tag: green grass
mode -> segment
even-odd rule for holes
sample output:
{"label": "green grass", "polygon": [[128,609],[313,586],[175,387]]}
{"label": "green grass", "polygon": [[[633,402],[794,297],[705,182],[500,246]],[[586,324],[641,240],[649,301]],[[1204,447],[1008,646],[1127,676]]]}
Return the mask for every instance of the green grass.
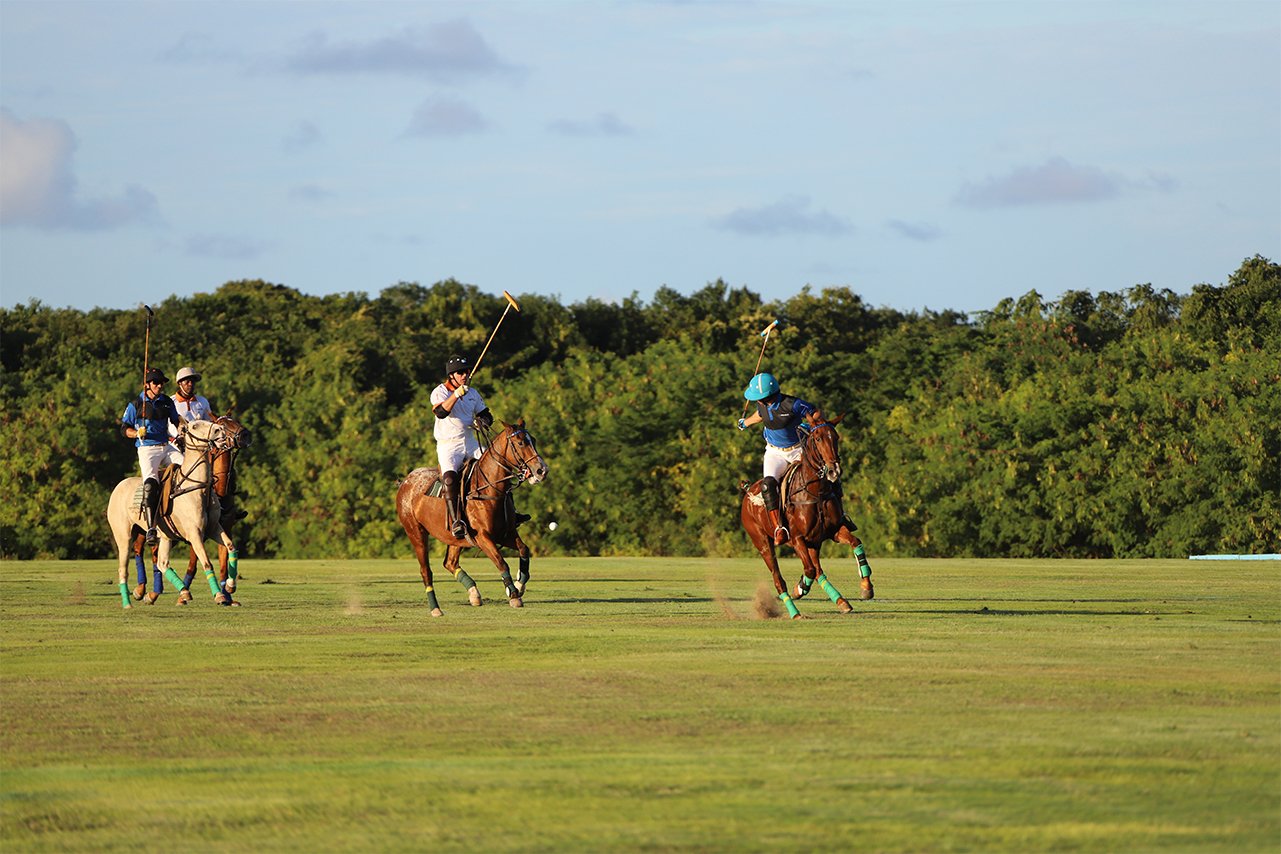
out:
{"label": "green grass", "polygon": [[[525,609],[510,609],[483,557],[464,559],[488,603],[474,610],[455,581],[437,579],[444,618],[431,619],[413,561],[246,561],[238,610],[212,606],[206,590],[184,609],[168,594],[156,605],[122,612],[110,562],[0,562],[0,844],[5,850],[860,851],[1276,851],[1281,844],[1281,564],[1269,562],[873,560],[878,598],[841,617],[817,588],[800,605],[808,621],[755,619],[753,598],[766,573],[757,559],[537,559]],[[843,593],[858,595],[852,560],[832,558],[828,568]]]}

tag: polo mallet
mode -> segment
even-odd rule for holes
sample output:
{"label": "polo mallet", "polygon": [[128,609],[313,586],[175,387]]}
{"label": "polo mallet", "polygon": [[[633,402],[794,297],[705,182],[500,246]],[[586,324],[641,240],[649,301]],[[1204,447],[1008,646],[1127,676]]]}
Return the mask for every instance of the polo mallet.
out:
{"label": "polo mallet", "polygon": [[144,368],[142,389],[145,394],[146,388],[146,378],[149,367],[149,341],[152,322],[154,315],[153,310],[148,306],[144,304],[143,307],[147,314],[144,348]]}
{"label": "polo mallet", "polygon": [[[758,374],[768,342],[770,334],[779,325],[779,320],[775,319],[758,334],[764,339],[756,366],[753,372],[753,377]],[[741,417],[746,417],[750,402],[745,401]]]}
{"label": "polo mallet", "polygon": [[520,314],[520,307],[516,300],[505,290],[502,292],[508,304],[504,309],[503,313],[490,336],[481,353],[474,363],[470,372],[469,383],[478,370],[481,362],[507,314],[513,308]]}

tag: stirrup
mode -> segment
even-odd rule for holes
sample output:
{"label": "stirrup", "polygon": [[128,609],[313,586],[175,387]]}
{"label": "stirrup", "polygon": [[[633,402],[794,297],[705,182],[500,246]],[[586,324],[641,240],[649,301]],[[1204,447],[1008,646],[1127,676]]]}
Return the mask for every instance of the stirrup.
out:
{"label": "stirrup", "polygon": [[158,535],[156,526],[152,526],[147,529],[145,536],[145,543],[148,545],[156,545],[158,542]]}
{"label": "stirrup", "polygon": [[466,524],[460,519],[455,519],[451,526],[451,534],[459,539],[465,539],[467,535]]}
{"label": "stirrup", "polygon": [[785,526],[780,525],[776,527],[773,535],[775,544],[780,545],[785,544],[790,538],[790,534],[788,530]]}

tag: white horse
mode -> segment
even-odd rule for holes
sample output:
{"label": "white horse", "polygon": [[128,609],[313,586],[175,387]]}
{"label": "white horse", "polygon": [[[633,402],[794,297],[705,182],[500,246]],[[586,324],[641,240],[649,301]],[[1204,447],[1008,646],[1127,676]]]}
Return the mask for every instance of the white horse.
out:
{"label": "white horse", "polygon": [[[216,604],[226,604],[231,601],[219,586],[205,547],[206,538],[216,539],[227,548],[234,563],[236,554],[234,543],[220,525],[221,510],[217,497],[213,494],[212,458],[217,451],[227,446],[231,440],[225,427],[215,422],[195,421],[183,425],[185,448],[183,462],[174,475],[170,514],[162,515],[163,508],[157,508],[156,524],[159,537],[156,567],[179,592],[178,605],[192,600],[191,592],[169,565],[172,544],[177,541],[186,541],[201,564]],[[131,608],[125,565],[133,553],[132,541],[135,530],[146,530],[141,507],[141,477],[131,477],[121,481],[112,492],[106,514],[119,551],[119,584],[124,609]],[[148,603],[154,602],[157,594],[148,594]]]}

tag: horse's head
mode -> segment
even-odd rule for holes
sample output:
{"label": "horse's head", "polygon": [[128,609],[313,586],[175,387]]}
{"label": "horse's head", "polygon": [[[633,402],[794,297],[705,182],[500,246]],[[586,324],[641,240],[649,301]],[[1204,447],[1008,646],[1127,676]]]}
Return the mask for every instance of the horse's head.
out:
{"label": "horse's head", "polygon": [[505,428],[498,438],[506,443],[502,452],[503,459],[519,474],[521,479],[536,483],[544,479],[548,473],[548,467],[536,448],[535,440],[525,427],[525,422],[522,418],[514,424],[505,424]]}
{"label": "horse's head", "polygon": [[230,412],[217,418],[215,423],[222,425],[226,430],[230,448],[246,448],[252,444],[252,433],[233,417]]}
{"label": "horse's head", "polygon": [[803,452],[803,456],[816,471],[818,478],[833,482],[839,481],[841,473],[841,467],[839,455],[839,437],[835,428],[843,419],[843,414],[830,421],[825,419],[821,412],[816,411],[806,418],[809,429]]}
{"label": "horse's head", "polygon": [[221,424],[217,422],[198,420],[184,423],[182,430],[186,448],[188,452],[194,452],[204,453],[211,448],[216,452],[231,447],[231,441],[226,428]]}

